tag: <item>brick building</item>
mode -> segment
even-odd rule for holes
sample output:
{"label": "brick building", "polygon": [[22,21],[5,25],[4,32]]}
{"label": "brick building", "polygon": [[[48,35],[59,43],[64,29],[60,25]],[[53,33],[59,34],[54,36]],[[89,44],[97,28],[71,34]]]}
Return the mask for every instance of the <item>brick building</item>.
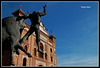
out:
{"label": "brick building", "polygon": [[[44,54],[42,54],[39,52],[37,50],[36,37],[35,32],[31,34],[28,38],[22,45],[32,56],[30,59],[25,53],[20,50],[20,55],[17,55],[15,52],[13,56],[15,57],[14,58],[15,66],[57,66],[56,50],[55,41],[56,38],[53,34],[49,36],[48,31],[49,30],[45,30],[45,26],[43,24],[41,20],[40,25],[40,48],[43,50]],[[21,9],[19,9],[11,14],[15,15],[13,16],[17,16],[17,15],[21,16],[26,15]],[[21,38],[26,34],[30,27],[30,25],[29,24],[25,22],[26,26],[23,31],[21,37]]]}

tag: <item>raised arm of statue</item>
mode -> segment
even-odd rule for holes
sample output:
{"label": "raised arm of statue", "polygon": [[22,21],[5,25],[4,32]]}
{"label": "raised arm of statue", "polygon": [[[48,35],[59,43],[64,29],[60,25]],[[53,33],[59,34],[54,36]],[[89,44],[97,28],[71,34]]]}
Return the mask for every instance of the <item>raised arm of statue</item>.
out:
{"label": "raised arm of statue", "polygon": [[25,15],[21,17],[25,19],[29,18],[29,14]]}
{"label": "raised arm of statue", "polygon": [[46,15],[46,5],[42,8],[44,8],[44,12],[43,13],[39,13],[40,16],[42,16]]}

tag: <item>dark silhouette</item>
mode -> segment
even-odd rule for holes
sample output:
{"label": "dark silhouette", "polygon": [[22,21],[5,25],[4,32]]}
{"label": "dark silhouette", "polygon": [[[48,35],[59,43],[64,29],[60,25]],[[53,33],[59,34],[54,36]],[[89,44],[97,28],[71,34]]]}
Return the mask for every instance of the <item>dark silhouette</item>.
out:
{"label": "dark silhouette", "polygon": [[15,16],[13,17],[12,15],[11,17],[7,17],[2,19],[2,52],[6,51],[7,49],[10,53],[10,64],[8,65],[13,65],[14,66],[13,52],[15,52],[19,55],[18,49],[20,49],[28,55],[28,57],[32,57],[32,55],[31,55],[21,46],[22,42],[19,43],[19,42],[21,35],[22,31],[25,27],[26,26],[24,22],[24,18],[20,16]]}
{"label": "dark silhouette", "polygon": [[[44,12],[42,13],[34,11],[33,13],[25,16],[15,16],[7,17],[2,19],[2,52],[5,52],[3,51],[8,50],[10,53],[10,65],[13,65],[14,67],[15,63],[14,65],[13,52],[17,52],[15,53],[19,55],[20,53],[19,54],[19,49],[21,49],[24,53],[28,55],[28,57],[32,57],[32,55],[27,52],[21,45],[22,44],[23,44],[28,37],[35,31],[36,35],[36,42],[38,47],[38,51],[43,54],[44,54],[42,50],[40,48],[40,28],[39,30],[40,22],[40,17],[46,15],[46,5],[42,8],[44,8]],[[30,29],[25,35],[21,40],[21,35],[22,31],[26,26],[24,22],[25,18],[26,19],[29,18],[30,19],[32,23]]]}
{"label": "dark silhouette", "polygon": [[26,39],[27,38],[35,31],[36,37],[36,42],[38,47],[38,51],[43,54],[43,52],[40,48],[40,28],[39,30],[40,22],[40,17],[46,15],[46,5],[42,8],[44,8],[44,12],[42,13],[34,11],[33,13],[28,15],[29,16],[24,16],[25,19],[29,18],[31,21],[32,22],[31,25],[30,29],[20,41],[20,42],[24,42]]}

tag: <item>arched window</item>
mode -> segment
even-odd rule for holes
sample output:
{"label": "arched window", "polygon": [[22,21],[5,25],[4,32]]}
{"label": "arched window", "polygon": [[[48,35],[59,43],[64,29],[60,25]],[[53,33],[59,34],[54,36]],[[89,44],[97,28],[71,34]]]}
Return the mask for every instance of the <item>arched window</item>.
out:
{"label": "arched window", "polygon": [[[43,52],[43,45],[44,44],[40,43],[40,48]],[[39,52],[39,57],[42,58],[43,58],[43,54]]]}
{"label": "arched window", "polygon": [[27,45],[25,45],[24,49],[27,51]]}
{"label": "arched window", "polygon": [[47,61],[47,53],[45,53],[45,58]]}
{"label": "arched window", "polygon": [[51,62],[53,62],[53,59],[51,55]]}
{"label": "arched window", "polygon": [[23,61],[23,66],[26,66],[26,58],[24,58]]}
{"label": "arched window", "polygon": [[36,48],[34,48],[34,56],[36,56]]}
{"label": "arched window", "polygon": [[40,47],[43,52],[43,45],[44,44],[40,43]]}
{"label": "arched window", "polygon": [[50,52],[52,53],[52,48],[50,48]]}
{"label": "arched window", "polygon": [[45,51],[47,51],[47,45],[45,45]]}

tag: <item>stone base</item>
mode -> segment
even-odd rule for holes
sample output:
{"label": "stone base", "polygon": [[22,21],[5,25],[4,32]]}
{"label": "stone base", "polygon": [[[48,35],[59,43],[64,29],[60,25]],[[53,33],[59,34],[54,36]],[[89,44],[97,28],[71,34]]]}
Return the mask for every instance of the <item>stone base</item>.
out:
{"label": "stone base", "polygon": [[2,52],[2,66],[10,66],[10,51],[8,50],[6,50]]}

